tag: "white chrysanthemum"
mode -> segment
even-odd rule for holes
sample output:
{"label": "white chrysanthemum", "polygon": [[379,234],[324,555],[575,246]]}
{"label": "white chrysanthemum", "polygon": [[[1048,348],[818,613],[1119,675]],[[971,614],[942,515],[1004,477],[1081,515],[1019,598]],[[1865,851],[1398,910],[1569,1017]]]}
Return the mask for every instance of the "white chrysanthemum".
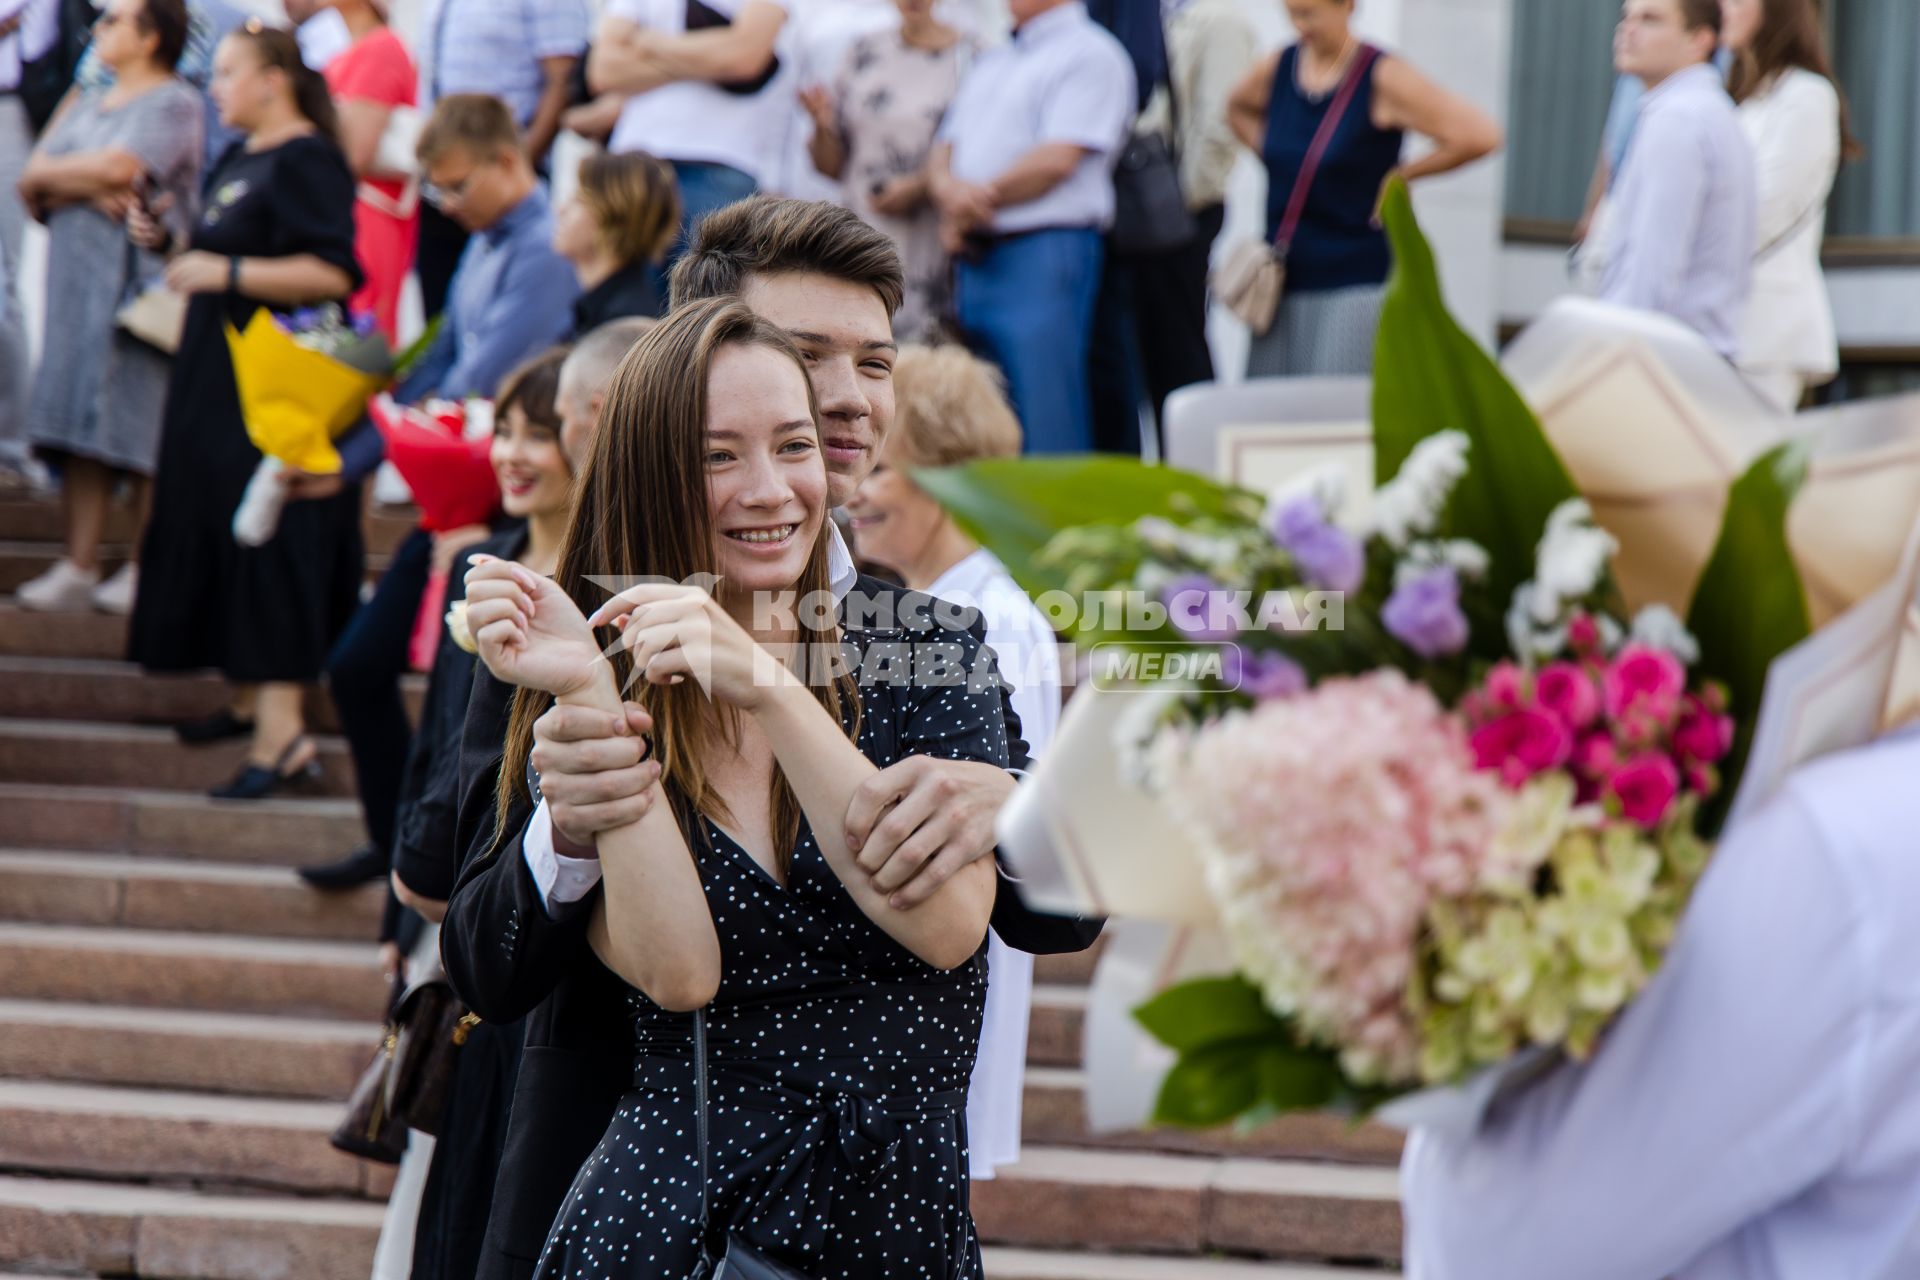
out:
{"label": "white chrysanthemum", "polygon": [[1678,616],[1665,604],[1651,604],[1641,609],[1632,620],[1630,635],[1631,641],[1669,652],[1686,665],[1694,664],[1699,658],[1698,643]]}
{"label": "white chrysanthemum", "polygon": [[445,615],[445,622],[451,637],[458,648],[469,654],[477,654],[477,645],[472,635],[467,618],[467,602],[463,600],[452,602]]}
{"label": "white chrysanthemum", "polygon": [[1544,627],[1560,621],[1565,607],[1592,594],[1599,584],[1610,559],[1619,546],[1613,536],[1593,524],[1590,507],[1583,499],[1568,499],[1557,506],[1550,515],[1537,551],[1531,610],[1534,621]]}
{"label": "white chrysanthemum", "polygon": [[1462,432],[1453,429],[1429,436],[1417,444],[1393,479],[1374,492],[1370,517],[1371,531],[1397,550],[1415,536],[1432,532],[1455,485],[1467,470],[1468,437]]}
{"label": "white chrysanthemum", "polygon": [[1338,519],[1346,500],[1346,470],[1337,463],[1327,463],[1311,469],[1270,491],[1263,515],[1262,524],[1270,524],[1276,512],[1303,497],[1310,498],[1317,506],[1323,517],[1331,522]]}
{"label": "white chrysanthemum", "polygon": [[1490,558],[1487,552],[1476,543],[1463,539],[1426,539],[1412,543],[1395,566],[1395,586],[1400,586],[1437,568],[1450,567],[1461,580],[1476,580],[1484,576],[1490,566]]}

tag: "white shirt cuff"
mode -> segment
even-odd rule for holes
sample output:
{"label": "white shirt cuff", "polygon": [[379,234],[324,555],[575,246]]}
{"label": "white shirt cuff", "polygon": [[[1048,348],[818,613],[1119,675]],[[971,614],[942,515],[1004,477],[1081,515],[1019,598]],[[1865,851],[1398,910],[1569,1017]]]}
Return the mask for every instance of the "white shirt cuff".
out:
{"label": "white shirt cuff", "polygon": [[523,854],[544,906],[550,915],[556,915],[555,907],[579,902],[599,883],[602,871],[598,858],[582,859],[559,855],[555,849],[551,816],[546,802],[542,799],[530,820],[522,840]]}

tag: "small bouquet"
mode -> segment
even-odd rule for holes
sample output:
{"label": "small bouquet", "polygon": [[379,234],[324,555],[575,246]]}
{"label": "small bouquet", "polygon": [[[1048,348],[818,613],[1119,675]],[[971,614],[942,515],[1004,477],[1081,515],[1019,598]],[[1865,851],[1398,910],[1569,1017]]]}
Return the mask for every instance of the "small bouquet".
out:
{"label": "small bouquet", "polygon": [[[1150,693],[1080,691],[1045,762],[1002,817],[1001,836],[1028,885],[1066,885],[1041,906],[1083,910],[1123,901],[1135,916],[1218,928],[1234,972],[1168,985],[1132,1013],[1175,1056],[1153,1112],[1159,1121],[1201,1126],[1302,1107],[1370,1112],[1406,1094],[1510,1073],[1520,1062],[1591,1055],[1609,1023],[1653,977],[1665,955],[1741,774],[1771,660],[1809,634],[1807,607],[1784,531],[1801,455],[1786,445],[1758,459],[1730,489],[1718,540],[1687,601],[1625,607],[1610,568],[1615,550],[1528,408],[1484,352],[1448,316],[1403,186],[1390,186],[1383,207],[1396,258],[1376,352],[1373,491],[1351,506],[1334,476],[1313,472],[1265,497],[1187,473],[1112,459],[997,460],[915,476],[1036,595],[1065,593],[1069,633],[1081,646],[1178,659]],[[1122,787],[1139,836],[1101,825]],[[1113,842],[1158,841],[1156,849],[1088,846],[1093,829]],[[1126,1055],[1092,1055],[1092,1087]]]}
{"label": "small bouquet", "polygon": [[235,540],[246,546],[261,546],[275,534],[286,498],[282,475],[288,467],[315,474],[337,473],[342,463],[333,441],[362,415],[369,398],[393,376],[397,361],[370,314],[348,315],[337,303],[283,314],[259,308],[243,332],[228,326],[227,336],[239,401],[250,439],[263,456],[235,512],[232,524]]}
{"label": "small bouquet", "polygon": [[[490,521],[500,508],[500,490],[491,461],[493,406],[486,400],[459,402],[434,400],[417,407],[400,406],[387,395],[379,395],[368,410],[385,443],[387,457],[407,483],[421,514],[421,527],[429,532],[443,532]],[[437,649],[449,574],[443,570],[430,573],[409,648],[411,665],[422,670],[430,668]]]}

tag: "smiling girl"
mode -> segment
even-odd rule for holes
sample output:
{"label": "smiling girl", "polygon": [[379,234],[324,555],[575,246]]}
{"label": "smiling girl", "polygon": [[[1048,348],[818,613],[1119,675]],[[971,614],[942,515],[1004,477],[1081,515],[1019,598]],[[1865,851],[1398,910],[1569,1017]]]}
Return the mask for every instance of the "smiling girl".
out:
{"label": "smiling girl", "polygon": [[[1005,766],[1007,746],[996,683],[965,679],[982,650],[964,633],[846,632],[828,617],[774,603],[827,590],[827,478],[812,391],[792,340],[736,301],[716,299],[684,307],[634,349],[609,392],[580,487],[579,506],[553,579],[497,559],[469,574],[469,619],[483,659],[498,677],[519,685],[502,773],[503,805],[524,784],[532,723],[549,699],[616,712],[630,678],[651,715],[663,797],[639,821],[596,838],[605,884],[588,932],[602,960],[633,987],[636,1081],[561,1209],[536,1274],[543,1278],[627,1275],[642,1256],[650,1275],[688,1274],[703,1246],[750,1247],[816,1277],[981,1276],[980,1252],[967,1206],[964,1105],[986,988],[982,948],[996,884],[991,865],[970,864],[911,912],[893,909],[848,852],[843,819],[855,788],[914,741],[918,751]],[[782,656],[821,645],[841,646],[854,671],[877,645],[897,646],[896,678],[803,683]],[[703,1010],[709,1075],[711,1233],[701,1240],[702,1184],[692,1110],[691,1010]],[[633,586],[585,618],[575,601],[599,601],[604,574],[618,582],[717,575],[716,592],[675,585]],[[933,657],[961,679],[905,681]]]}

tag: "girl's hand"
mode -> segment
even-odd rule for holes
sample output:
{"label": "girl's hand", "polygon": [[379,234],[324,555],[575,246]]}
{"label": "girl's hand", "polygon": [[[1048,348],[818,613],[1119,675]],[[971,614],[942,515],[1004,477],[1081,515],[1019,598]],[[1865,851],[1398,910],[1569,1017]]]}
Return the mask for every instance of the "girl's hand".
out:
{"label": "girl's hand", "polygon": [[231,266],[228,258],[202,250],[190,250],[180,254],[169,263],[166,272],[166,286],[177,293],[188,295],[207,293],[224,293],[228,288]]}
{"label": "girl's hand", "polygon": [[824,86],[815,85],[800,89],[798,96],[801,104],[808,113],[817,129],[827,133],[837,133],[839,128],[837,110],[831,91]]}
{"label": "girl's hand", "polygon": [[124,216],[128,236],[136,245],[156,252],[164,250],[171,241],[171,233],[160,219],[173,205],[172,194],[164,193],[149,202],[133,199]]}
{"label": "girl's hand", "polygon": [[462,552],[491,536],[492,530],[486,524],[474,524],[432,534],[430,565],[433,572],[450,572]]}
{"label": "girl's hand", "polygon": [[622,642],[632,658],[637,677],[655,685],[676,684],[691,676],[712,701],[752,713],[773,689],[796,684],[798,679],[771,653],[761,646],[705,591],[695,587],[649,583],[626,590],[601,606],[592,616],[593,625],[613,624],[622,630]]}
{"label": "girl's hand", "polygon": [[609,668],[587,622],[571,599],[551,580],[516,563],[485,555],[474,555],[467,573],[467,622],[481,659],[497,679],[550,693],[558,699],[582,701],[602,696],[610,707],[618,704]]}

